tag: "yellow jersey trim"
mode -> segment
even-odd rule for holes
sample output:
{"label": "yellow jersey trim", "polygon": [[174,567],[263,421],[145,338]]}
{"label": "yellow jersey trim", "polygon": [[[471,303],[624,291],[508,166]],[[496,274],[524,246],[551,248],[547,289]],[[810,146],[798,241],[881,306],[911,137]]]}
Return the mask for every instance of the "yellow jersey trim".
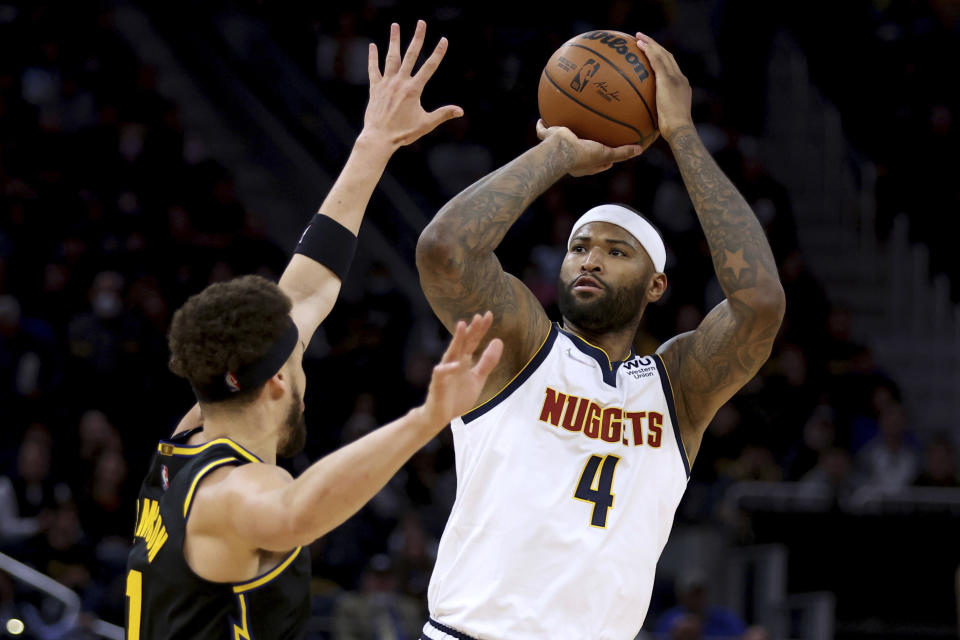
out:
{"label": "yellow jersey trim", "polygon": [[247,610],[244,596],[241,593],[238,597],[241,615],[241,626],[237,626],[234,622],[233,627],[233,640],[250,640],[247,618]]}
{"label": "yellow jersey trim", "polygon": [[196,489],[199,482],[206,474],[215,468],[231,462],[236,463],[236,458],[230,457],[226,457],[215,460],[211,462],[199,471],[192,481],[184,501],[183,510],[183,515],[186,519]]}
{"label": "yellow jersey trim", "polygon": [[189,446],[187,445],[176,445],[170,442],[162,441],[158,444],[158,450],[161,455],[172,456],[172,455],[185,456],[190,456],[198,454],[213,446],[220,444],[225,444],[229,446],[245,458],[251,462],[262,462],[262,460],[254,454],[248,451],[240,445],[228,438],[217,438],[217,439],[198,445]]}
{"label": "yellow jersey trim", "polygon": [[515,374],[512,379],[500,388],[492,397],[469,410],[468,414],[473,412],[499,397],[526,369],[534,360],[540,352],[552,333],[553,328],[552,323],[543,340],[539,346],[520,370]]}
{"label": "yellow jersey trim", "polygon": [[303,547],[299,546],[294,549],[282,563],[267,573],[259,577],[247,582],[238,584],[233,587],[233,592],[239,594],[262,586],[279,576],[293,561],[299,554]]}

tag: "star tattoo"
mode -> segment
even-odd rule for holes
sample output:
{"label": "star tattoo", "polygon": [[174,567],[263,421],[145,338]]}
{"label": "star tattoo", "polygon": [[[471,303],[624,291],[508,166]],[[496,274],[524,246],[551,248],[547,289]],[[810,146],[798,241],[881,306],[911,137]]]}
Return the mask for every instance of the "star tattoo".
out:
{"label": "star tattoo", "polygon": [[739,280],[740,274],[742,270],[751,268],[745,260],[743,256],[743,248],[739,248],[736,253],[724,248],[725,258],[724,268],[730,268],[734,273],[734,277]]}

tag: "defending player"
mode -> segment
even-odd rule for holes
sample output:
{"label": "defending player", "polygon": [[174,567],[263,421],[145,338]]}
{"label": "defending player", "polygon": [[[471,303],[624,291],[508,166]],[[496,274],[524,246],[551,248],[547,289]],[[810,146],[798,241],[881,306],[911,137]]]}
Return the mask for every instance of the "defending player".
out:
{"label": "defending player", "polygon": [[591,209],[574,224],[559,275],[559,301],[563,325],[552,325],[535,297],[519,280],[504,272],[493,252],[511,226],[532,201],[563,176],[597,173],[642,151],[636,147],[611,148],[575,137],[567,128],[537,126],[542,143],[463,191],[443,208],[421,236],[416,254],[422,285],[435,313],[448,328],[479,309],[493,309],[496,319],[489,335],[503,339],[504,355],[482,392],[480,405],[453,422],[457,458],[458,494],[440,544],[428,594],[431,619],[424,627],[425,638],[542,639],[628,639],[636,636],[646,615],[657,565],[705,429],[719,407],[751,378],[767,358],[784,313],[784,296],[771,250],[755,215],[703,146],[691,121],[691,87],[670,53],[640,33],[637,44],[647,53],[655,73],[660,131],[672,149],[709,244],[716,272],[726,297],[694,331],[674,337],[651,355],[635,354],[631,348],[646,305],[659,299],[666,289],[665,248],[657,230],[633,210],[615,204]]}
{"label": "defending player", "polygon": [[138,500],[135,542],[127,563],[127,639],[240,639],[299,638],[304,635],[309,612],[310,559],[305,546],[345,520],[370,499],[415,451],[428,441],[455,416],[471,406],[500,354],[501,342],[491,342],[474,366],[472,355],[492,322],[490,313],[459,325],[441,363],[435,368],[426,401],[405,416],[318,461],[295,480],[275,463],[277,454],[292,454],[302,447],[305,436],[302,396],[306,382],[301,363],[306,343],[333,306],[349,263],[366,204],[391,154],[461,112],[454,106],[427,113],[420,107],[420,92],[446,52],[443,38],[417,74],[411,73],[424,39],[425,24],[421,21],[402,61],[399,50],[399,26],[393,24],[383,75],[379,71],[376,46],[370,47],[370,98],[362,131],[344,169],[303,237],[278,286],[254,275],[211,286],[189,300],[174,316],[170,334],[171,369],[190,380],[199,401],[169,440],[160,442]]}

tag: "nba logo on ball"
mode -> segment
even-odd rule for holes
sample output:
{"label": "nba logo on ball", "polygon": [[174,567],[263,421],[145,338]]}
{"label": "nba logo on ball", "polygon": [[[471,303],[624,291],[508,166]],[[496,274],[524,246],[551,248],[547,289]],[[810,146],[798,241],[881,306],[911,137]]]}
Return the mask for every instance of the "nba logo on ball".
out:
{"label": "nba logo on ball", "polygon": [[232,372],[225,373],[225,382],[228,388],[233,392],[237,392],[241,390],[241,388],[236,377]]}
{"label": "nba logo on ball", "polygon": [[599,30],[584,33],[572,38],[553,54],[543,69],[538,90],[538,106],[545,126],[565,126],[580,138],[598,141],[609,146],[632,144],[650,145],[659,134],[655,98],[655,79],[650,72],[649,62],[632,37],[622,32]]}

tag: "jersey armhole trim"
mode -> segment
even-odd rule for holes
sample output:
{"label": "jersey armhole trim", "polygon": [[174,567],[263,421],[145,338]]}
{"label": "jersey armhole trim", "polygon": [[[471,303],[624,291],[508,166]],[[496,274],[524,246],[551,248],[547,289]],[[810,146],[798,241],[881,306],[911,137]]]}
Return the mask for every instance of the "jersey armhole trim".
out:
{"label": "jersey armhole trim", "polygon": [[225,437],[197,445],[182,445],[175,442],[161,440],[158,445],[158,451],[161,455],[168,456],[192,456],[201,453],[207,449],[217,445],[224,444],[230,447],[239,454],[251,462],[263,462],[263,460],[237,443]]}
{"label": "jersey armhole trim", "polygon": [[302,546],[298,546],[290,552],[290,554],[279,564],[271,570],[262,575],[245,582],[233,585],[233,592],[239,594],[256,589],[266,584],[279,576],[298,556],[302,550]]}
{"label": "jersey armhole trim", "polygon": [[217,459],[209,463],[205,466],[196,474],[192,480],[184,501],[183,508],[184,523],[188,520],[194,494],[199,483],[206,474],[218,467],[230,463],[237,464],[242,462],[233,457],[226,457]]}
{"label": "jersey armhole trim", "polygon": [[558,334],[558,330],[555,324],[551,323],[550,329],[539,347],[520,371],[500,390],[488,400],[461,416],[462,421],[466,424],[480,417],[494,408],[501,402],[506,399],[534,373],[549,353]]}
{"label": "jersey armhole trim", "polygon": [[689,461],[682,438],[680,431],[676,412],[674,396],[672,389],[672,384],[660,353],[655,353],[654,358],[658,371],[664,395],[666,399],[676,441],[677,442],[685,473],[688,480],[691,474]]}

